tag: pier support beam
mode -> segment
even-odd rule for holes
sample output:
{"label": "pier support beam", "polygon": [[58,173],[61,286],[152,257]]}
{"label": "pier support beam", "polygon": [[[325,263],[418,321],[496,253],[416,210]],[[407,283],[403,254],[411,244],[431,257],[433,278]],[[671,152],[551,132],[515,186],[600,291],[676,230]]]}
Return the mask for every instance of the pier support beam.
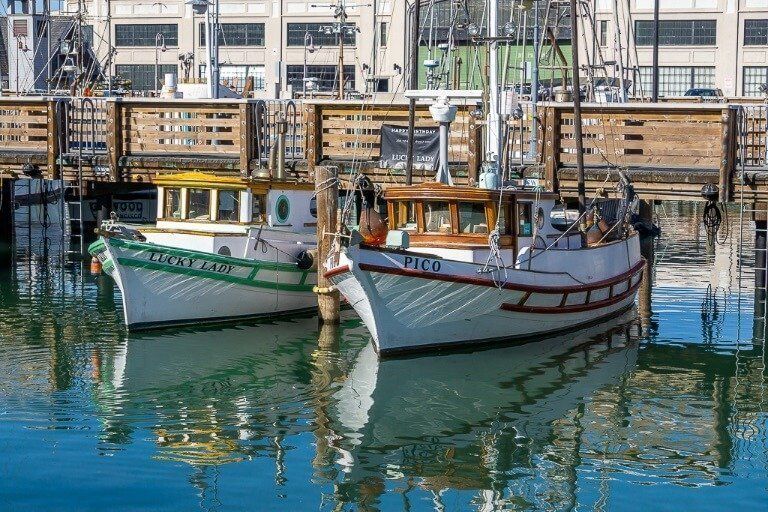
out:
{"label": "pier support beam", "polygon": [[331,287],[330,281],[324,277],[326,260],[332,249],[334,239],[332,235],[338,231],[338,168],[331,166],[315,166],[315,180],[317,207],[317,239],[318,255],[317,270],[318,274],[317,285],[319,321],[324,324],[337,324],[340,320],[339,308],[340,308],[339,292]]}
{"label": "pier support beam", "polygon": [[755,219],[755,233],[754,254],[755,258],[754,269],[755,283],[754,281],[755,293],[755,316],[763,316],[765,311],[766,289],[768,286],[768,267],[767,246],[766,242],[768,237],[768,222],[764,220]]}
{"label": "pier support beam", "polygon": [[[654,257],[654,242],[653,237],[649,236],[641,240],[641,254],[646,260],[647,265],[643,273],[641,283],[638,292],[638,311],[640,319],[641,331],[643,335],[647,335],[650,331],[652,311],[652,281]],[[652,203],[646,200],[641,200],[639,214],[642,221],[652,223],[653,219],[653,208]]]}
{"label": "pier support beam", "polygon": [[0,184],[0,244],[9,244],[13,241],[14,223],[14,180],[10,179],[1,179]]}

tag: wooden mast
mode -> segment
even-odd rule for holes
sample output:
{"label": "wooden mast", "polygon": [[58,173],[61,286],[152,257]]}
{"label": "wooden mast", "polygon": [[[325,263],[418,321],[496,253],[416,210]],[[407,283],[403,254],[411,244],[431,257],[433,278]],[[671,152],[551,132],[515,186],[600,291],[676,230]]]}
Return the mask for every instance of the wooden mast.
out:
{"label": "wooden mast", "polygon": [[579,212],[582,215],[586,210],[586,203],[583,150],[581,109],[580,98],[579,61],[578,32],[578,21],[577,0],[570,0],[570,13],[572,56],[572,89],[574,109],[574,134],[576,149],[576,157],[578,181],[578,190]]}

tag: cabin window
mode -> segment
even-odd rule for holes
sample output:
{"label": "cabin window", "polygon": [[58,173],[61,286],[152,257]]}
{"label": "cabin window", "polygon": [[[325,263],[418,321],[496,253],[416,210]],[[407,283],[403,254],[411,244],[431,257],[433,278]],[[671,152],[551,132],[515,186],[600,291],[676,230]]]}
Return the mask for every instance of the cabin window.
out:
{"label": "cabin window", "polygon": [[451,219],[450,206],[448,202],[440,201],[428,201],[424,203],[424,227],[425,232],[438,233],[451,233]]}
{"label": "cabin window", "polygon": [[163,217],[169,219],[173,218],[177,219],[181,218],[181,190],[178,188],[165,188],[164,201],[164,210]]}
{"label": "cabin window", "polygon": [[498,218],[499,234],[509,234],[509,225],[508,218],[509,204],[502,204],[498,212]]}
{"label": "cabin window", "polygon": [[253,194],[252,207],[252,222],[257,223],[264,223],[266,220],[266,216],[267,196],[264,194]]}
{"label": "cabin window", "polygon": [[487,234],[489,231],[486,215],[485,204],[474,202],[458,202],[459,228],[460,233],[480,233]]}
{"label": "cabin window", "polygon": [[529,203],[522,203],[518,205],[518,234],[521,236],[532,236],[533,229],[532,216],[532,205]]}
{"label": "cabin window", "polygon": [[412,202],[399,201],[395,205],[394,213],[395,217],[395,228],[408,231],[416,231],[417,227],[415,204]]}
{"label": "cabin window", "polygon": [[235,222],[239,221],[240,201],[239,192],[235,190],[220,190],[218,194],[218,199],[217,220]]}
{"label": "cabin window", "polygon": [[210,202],[211,191],[208,189],[200,189],[190,188],[188,191],[188,213],[187,218],[191,220],[210,220]]}

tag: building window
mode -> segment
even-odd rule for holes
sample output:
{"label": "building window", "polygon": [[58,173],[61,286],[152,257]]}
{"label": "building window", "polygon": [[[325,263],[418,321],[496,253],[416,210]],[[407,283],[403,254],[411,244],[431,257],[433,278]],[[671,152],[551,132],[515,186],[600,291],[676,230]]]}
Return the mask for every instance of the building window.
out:
{"label": "building window", "polygon": [[384,47],[387,46],[388,27],[388,23],[386,22],[381,22],[379,27],[380,35],[379,33],[379,38],[380,46]]}
{"label": "building window", "polygon": [[745,20],[744,33],[744,45],[768,45],[768,19],[754,19],[750,20]]}
{"label": "building window", "polygon": [[601,20],[599,27],[599,42],[600,46],[607,46],[607,28],[608,24],[607,20]]}
{"label": "building window", "polygon": [[[260,91],[265,90],[265,69],[264,65],[235,65],[225,64],[219,66],[219,80],[221,85],[228,87],[236,91],[243,91],[249,78],[253,79],[253,90]],[[200,64],[198,70],[199,78],[204,78],[206,71],[206,64]]]}
{"label": "building window", "polygon": [[[659,22],[659,46],[714,46],[716,42],[716,20],[665,20]],[[635,40],[637,46],[653,46],[653,20],[637,20],[635,24]]]}
{"label": "building window", "polygon": [[154,47],[156,44],[156,37],[158,33],[162,35],[166,46],[174,47],[178,46],[178,24],[133,24],[131,25],[119,24],[115,26],[115,46],[136,47]]}
{"label": "building window", "polygon": [[[338,89],[338,66],[334,65],[307,65],[307,78],[313,78],[316,85],[315,90],[324,91],[332,91]],[[287,81],[296,90],[301,90],[303,86],[304,72],[304,65],[286,65]],[[345,90],[355,89],[355,69],[354,65],[344,65],[344,72],[346,85]]]}
{"label": "building window", "polygon": [[[264,46],[265,42],[265,25],[262,23],[222,23],[220,27],[218,42],[220,46]],[[206,40],[205,25],[200,22],[199,39],[200,46],[205,46]]]}
{"label": "building window", "polygon": [[762,89],[768,87],[768,67],[743,67],[743,96],[764,96],[765,94]]}
{"label": "building window", "polygon": [[[309,33],[312,37],[313,42],[315,46],[335,46],[339,44],[336,33],[327,34],[323,31],[321,32],[322,27],[334,26],[334,22],[326,23],[287,23],[287,45],[303,47],[305,43],[305,34]],[[354,46],[356,43],[356,31],[352,30],[349,33],[345,32],[343,41],[345,45]],[[347,26],[355,27],[355,23],[347,23]]]}
{"label": "building window", "polygon": [[[154,80],[155,78],[155,66],[152,64],[119,64],[115,66],[115,73],[122,78],[131,82],[131,89],[136,90],[155,90]],[[158,81],[162,82],[165,74],[170,73],[177,74],[177,65],[160,65],[158,68]]]}
{"label": "building window", "polygon": [[375,78],[373,81],[373,92],[389,92],[389,78]]}
{"label": "building window", "polygon": [[[659,67],[659,96],[683,96],[688,89],[693,88],[713,88],[715,80],[715,67],[694,67],[685,66],[681,67]],[[639,70],[640,74],[640,80],[644,91],[652,90],[653,68],[649,66],[641,66]]]}

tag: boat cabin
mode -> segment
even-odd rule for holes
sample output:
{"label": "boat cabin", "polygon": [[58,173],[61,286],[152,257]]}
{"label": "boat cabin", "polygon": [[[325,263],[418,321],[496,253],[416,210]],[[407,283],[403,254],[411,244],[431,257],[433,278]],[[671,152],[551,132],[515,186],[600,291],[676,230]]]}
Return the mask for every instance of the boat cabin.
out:
{"label": "boat cabin", "polygon": [[[516,255],[519,249],[533,245],[545,247],[564,234],[551,225],[550,216],[559,195],[553,193],[515,190],[494,190],[469,187],[460,187],[431,182],[409,187],[391,187],[384,192],[388,207],[388,228],[408,232],[409,248],[429,248],[430,252],[446,248],[453,257],[462,257],[457,251],[465,253],[463,259],[482,259],[487,257],[489,246],[488,235],[495,229],[498,219],[499,247],[502,251]],[[567,244],[570,237],[563,237]],[[539,225],[534,229],[535,221]]]}
{"label": "boat cabin", "polygon": [[310,183],[282,180],[265,180],[253,181],[236,177],[220,176],[199,172],[189,172],[177,174],[161,175],[153,179],[158,189],[157,227],[184,229],[199,231],[217,231],[240,232],[253,225],[265,225],[275,228],[284,228],[296,232],[313,232],[316,227],[316,211],[312,197],[315,187]]}

